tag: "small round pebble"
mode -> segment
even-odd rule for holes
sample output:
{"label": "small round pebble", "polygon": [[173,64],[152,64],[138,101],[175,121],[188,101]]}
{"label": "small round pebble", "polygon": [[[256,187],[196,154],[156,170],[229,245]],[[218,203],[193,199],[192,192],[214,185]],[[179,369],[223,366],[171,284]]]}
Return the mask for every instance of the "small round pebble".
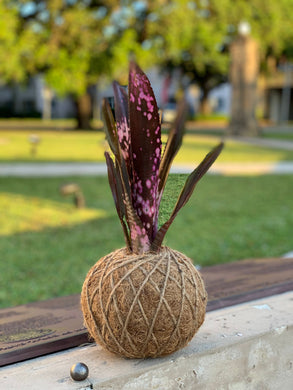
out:
{"label": "small round pebble", "polygon": [[77,381],[81,381],[84,380],[88,377],[89,371],[87,365],[81,362],[78,362],[72,366],[70,370],[70,374],[73,380]]}

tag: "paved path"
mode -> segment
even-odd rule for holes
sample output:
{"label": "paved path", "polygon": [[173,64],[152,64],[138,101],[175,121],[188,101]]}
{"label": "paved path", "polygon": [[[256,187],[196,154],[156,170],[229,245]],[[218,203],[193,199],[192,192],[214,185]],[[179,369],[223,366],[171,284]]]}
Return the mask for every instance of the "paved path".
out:
{"label": "paved path", "polygon": [[102,163],[59,163],[21,163],[5,164],[7,163],[0,164],[0,176],[17,176],[30,177],[71,176],[90,175],[88,176],[101,175],[105,175],[107,172],[106,168],[106,164]]}
{"label": "paved path", "polygon": [[[106,175],[107,172],[105,163],[85,163],[87,162],[59,163],[0,163],[0,176],[46,177],[55,176],[67,176],[90,175],[94,176],[99,175]],[[231,175],[238,175],[277,174],[293,174],[293,160],[273,163],[267,162],[232,163],[220,163],[216,162],[211,168],[209,172],[214,174]],[[293,150],[293,142],[289,141],[255,138],[242,138],[230,137],[226,138],[233,141],[286,150]],[[176,173],[189,173],[195,168],[196,164],[184,164],[172,166],[171,172]]]}
{"label": "paved path", "polygon": [[[87,176],[106,175],[107,172],[105,163],[20,163],[16,163],[14,164],[0,164],[0,176],[5,177],[9,176],[26,177],[51,177],[74,176]],[[293,174],[293,161],[291,162],[265,163],[254,162],[256,163],[215,163],[208,172],[213,174],[226,175],[246,175],[269,174]],[[196,166],[196,164],[184,165],[174,165],[171,170],[172,173],[190,173]]]}

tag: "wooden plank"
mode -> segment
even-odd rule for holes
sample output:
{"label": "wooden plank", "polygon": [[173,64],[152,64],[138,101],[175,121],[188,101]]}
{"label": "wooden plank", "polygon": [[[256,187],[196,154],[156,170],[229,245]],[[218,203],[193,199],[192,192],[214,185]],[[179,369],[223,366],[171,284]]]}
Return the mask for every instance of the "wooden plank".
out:
{"label": "wooden plank", "polygon": [[293,258],[267,258],[263,259],[251,259],[203,268],[201,273],[205,281],[206,287],[209,295],[208,310],[212,310],[237,304],[256,299],[289,291],[293,289]]}
{"label": "wooden plank", "polygon": [[[79,300],[79,294],[70,296],[58,298],[0,310],[0,366],[2,366],[74,347],[89,341],[86,330],[83,326],[83,322]],[[293,259],[277,258],[270,259],[256,259],[244,260],[232,263],[206,267],[201,270],[209,296],[207,311],[211,311],[217,309],[288,291],[293,290]]]}
{"label": "wooden plank", "polygon": [[88,342],[88,336],[83,324],[82,314],[79,305],[80,297],[78,293],[77,295],[63,297],[0,310],[0,366],[24,360],[73,347]]}

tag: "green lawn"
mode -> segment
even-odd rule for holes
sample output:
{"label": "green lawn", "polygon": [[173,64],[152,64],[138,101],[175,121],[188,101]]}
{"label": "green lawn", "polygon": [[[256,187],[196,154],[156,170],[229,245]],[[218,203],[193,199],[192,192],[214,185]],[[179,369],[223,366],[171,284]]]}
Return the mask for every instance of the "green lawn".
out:
{"label": "green lawn", "polygon": [[272,131],[270,132],[266,132],[262,134],[263,139],[264,138],[275,139],[286,141],[293,141],[293,131],[283,131],[285,132],[279,131]]}
{"label": "green lawn", "polygon": [[[0,306],[4,307],[79,292],[87,271],[96,260],[113,250],[124,245],[122,231],[114,207],[106,177],[78,177],[74,178],[49,178],[45,179],[29,178],[0,178],[0,210],[1,214],[0,237]],[[192,258],[196,264],[205,265],[232,261],[245,258],[278,256],[292,250],[293,202],[292,194],[293,182],[293,175],[275,176],[231,177],[207,175],[199,184],[189,203],[182,209],[167,235],[165,244],[183,252]],[[77,210],[73,207],[71,198],[63,198],[59,193],[60,184],[72,181],[77,182],[82,188],[86,197],[87,209]],[[163,201],[162,214],[164,219],[169,213],[186,175],[171,175]]]}
{"label": "green lawn", "polygon": [[[45,179],[29,178],[0,178],[0,211],[1,215],[0,234],[0,307],[4,307],[79,292],[86,273],[92,264],[102,256],[124,245],[122,231],[113,203],[106,177],[49,178]],[[193,259],[196,264],[205,265],[232,261],[249,257],[267,257],[278,256],[292,250],[293,202],[292,196],[293,176],[264,176],[230,177],[208,175],[198,184],[198,189],[180,213],[166,236],[166,244],[185,253]],[[104,151],[108,148],[102,131],[73,131],[74,121],[61,120],[42,123],[38,120],[11,121],[0,122],[0,162],[81,161],[104,162]],[[266,162],[293,161],[293,151],[287,151],[265,148],[228,141],[218,162]],[[214,133],[201,134],[192,132],[186,135],[181,149],[174,163],[197,164],[212,147],[218,143],[222,135]],[[186,175],[171,175],[162,204],[162,223],[169,214]],[[71,198],[64,198],[59,193],[60,184],[72,181],[76,182],[83,188],[87,208],[77,211],[73,206]],[[31,146],[28,139],[31,134],[38,134],[41,140],[35,156],[31,156]]]}
{"label": "green lawn", "polygon": [[[29,130],[0,130],[0,162],[47,161],[83,161],[104,162],[104,152],[107,148],[104,133],[100,131],[67,131]],[[237,142],[227,141],[225,148],[219,159],[222,162],[255,162],[253,161],[268,162],[289,161],[293,160],[293,151],[287,151],[260,147],[252,145],[245,145]],[[187,134],[184,139],[183,145],[174,163],[182,163],[199,162],[211,148],[219,142],[220,136]],[[28,140],[31,134],[37,134],[40,138],[40,142],[35,156],[31,156],[31,146]],[[166,136],[163,136],[163,141],[166,142]]]}

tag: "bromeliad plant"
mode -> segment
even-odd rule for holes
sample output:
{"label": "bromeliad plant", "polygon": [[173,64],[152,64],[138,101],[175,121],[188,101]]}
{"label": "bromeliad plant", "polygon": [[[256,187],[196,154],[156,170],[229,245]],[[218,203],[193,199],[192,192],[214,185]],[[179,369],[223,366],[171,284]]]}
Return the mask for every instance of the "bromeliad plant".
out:
{"label": "bromeliad plant", "polygon": [[83,285],[81,301],[85,322],[91,336],[106,349],[122,356],[136,358],[155,357],[169,354],[186,345],[191,339],[204,321],[207,297],[203,281],[191,260],[181,253],[161,245],[166,233],[179,211],[188,201],[197,183],[217,158],[223,147],[222,143],[211,151],[187,179],[169,219],[160,228],[158,224],[159,208],[171,164],[182,143],[183,131],[186,109],[185,102],[180,105],[176,119],[170,131],[166,146],[162,155],[161,126],[157,103],[148,78],[133,61],[130,65],[128,93],[115,81],[113,85],[114,93],[115,119],[107,99],[103,103],[103,111],[106,124],[106,136],[114,157],[114,161],[109,153],[105,152],[109,182],[126,241],[126,247],[115,251],[99,260],[90,270]]}

